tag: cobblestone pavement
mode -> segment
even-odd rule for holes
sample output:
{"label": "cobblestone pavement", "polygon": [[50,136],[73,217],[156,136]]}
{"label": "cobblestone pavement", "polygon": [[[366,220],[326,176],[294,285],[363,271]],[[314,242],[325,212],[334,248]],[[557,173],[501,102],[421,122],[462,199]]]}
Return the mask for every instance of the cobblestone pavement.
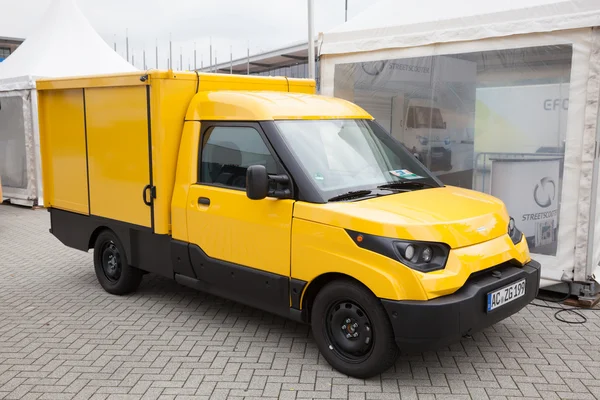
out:
{"label": "cobblestone pavement", "polygon": [[93,271],[91,255],[66,248],[48,233],[50,215],[44,210],[33,210],[0,205],[0,399],[210,399],[263,398],[298,399],[310,398],[361,399],[502,399],[506,398],[591,399],[600,397],[600,314],[587,311],[588,321],[585,325],[569,325],[554,320],[554,311],[531,306],[513,317],[451,347],[437,352],[401,356],[393,369],[379,377],[365,381],[349,378],[333,370],[319,354],[307,327],[246,307],[192,290],[165,279],[146,276],[139,291],[127,297],[110,296],[99,287]]}

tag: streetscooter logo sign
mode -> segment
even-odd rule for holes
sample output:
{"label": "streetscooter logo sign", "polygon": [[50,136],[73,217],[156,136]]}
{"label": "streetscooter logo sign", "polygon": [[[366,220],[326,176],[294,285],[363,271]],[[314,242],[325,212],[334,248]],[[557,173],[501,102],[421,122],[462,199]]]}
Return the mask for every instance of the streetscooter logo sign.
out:
{"label": "streetscooter logo sign", "polygon": [[556,196],[556,185],[554,181],[549,177],[543,177],[540,181],[535,187],[533,193],[534,200],[539,207],[545,208],[549,207],[554,201]]}

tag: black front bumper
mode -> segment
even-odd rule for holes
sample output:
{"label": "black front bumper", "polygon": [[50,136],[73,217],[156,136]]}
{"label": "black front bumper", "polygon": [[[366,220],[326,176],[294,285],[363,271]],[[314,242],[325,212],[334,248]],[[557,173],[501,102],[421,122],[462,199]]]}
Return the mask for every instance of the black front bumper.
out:
{"label": "black front bumper", "polygon": [[[463,336],[479,331],[496,323],[519,311],[528,304],[537,296],[540,282],[540,263],[533,261],[520,268],[507,263],[475,274],[469,278],[463,287],[453,294],[426,301],[401,301],[381,300],[388,314],[394,330],[396,341],[401,350],[410,351],[427,351],[459,341]],[[511,284],[523,278],[526,279],[526,290],[525,295],[487,313],[487,293]]]}

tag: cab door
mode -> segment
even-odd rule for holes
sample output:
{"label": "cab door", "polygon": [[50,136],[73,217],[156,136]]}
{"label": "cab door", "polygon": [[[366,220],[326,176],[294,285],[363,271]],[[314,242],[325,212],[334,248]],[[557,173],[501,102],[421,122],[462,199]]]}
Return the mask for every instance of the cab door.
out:
{"label": "cab door", "polygon": [[277,313],[290,311],[289,291],[291,231],[293,200],[268,197],[262,200],[251,200],[245,195],[246,171],[249,166],[258,164],[265,165],[269,174],[280,174],[285,172],[258,123],[247,123],[203,122],[198,161],[198,182],[190,187],[188,198],[187,224],[191,260],[197,279],[202,282],[203,289],[227,298]]}

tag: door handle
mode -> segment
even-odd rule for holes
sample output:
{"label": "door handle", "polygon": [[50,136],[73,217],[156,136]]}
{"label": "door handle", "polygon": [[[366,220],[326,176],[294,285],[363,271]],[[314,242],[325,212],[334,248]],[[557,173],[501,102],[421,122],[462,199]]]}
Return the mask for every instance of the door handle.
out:
{"label": "door handle", "polygon": [[146,185],[143,190],[143,199],[144,203],[148,206],[152,206],[152,200],[157,197],[156,196],[156,189],[154,186],[150,185]]}
{"label": "door handle", "polygon": [[199,197],[198,199],[198,203],[199,205],[203,205],[207,206],[210,205],[210,199],[206,197]]}

